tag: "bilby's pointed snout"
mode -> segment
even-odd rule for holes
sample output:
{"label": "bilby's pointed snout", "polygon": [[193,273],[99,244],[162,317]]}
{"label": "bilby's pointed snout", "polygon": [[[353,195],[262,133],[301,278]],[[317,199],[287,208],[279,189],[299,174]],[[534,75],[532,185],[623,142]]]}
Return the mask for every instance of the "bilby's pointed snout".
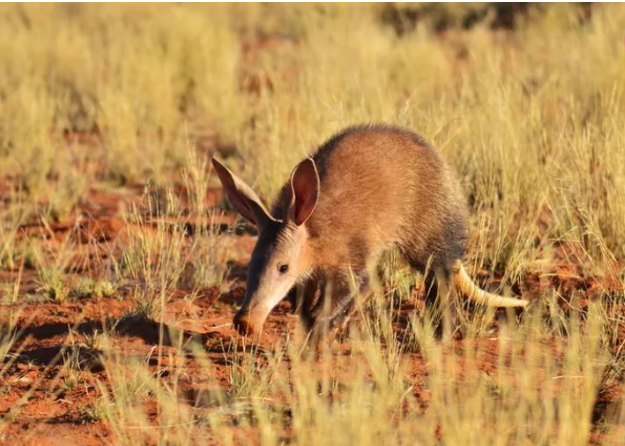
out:
{"label": "bilby's pointed snout", "polygon": [[264,320],[264,318],[255,315],[251,312],[244,308],[234,315],[233,323],[234,327],[241,335],[246,336],[253,336],[258,334],[261,332]]}

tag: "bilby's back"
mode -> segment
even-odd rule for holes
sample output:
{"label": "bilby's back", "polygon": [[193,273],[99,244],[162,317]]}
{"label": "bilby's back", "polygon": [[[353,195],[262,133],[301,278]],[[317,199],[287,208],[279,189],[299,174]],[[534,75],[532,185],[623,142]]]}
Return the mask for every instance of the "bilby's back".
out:
{"label": "bilby's back", "polygon": [[[381,126],[350,127],[323,144],[312,157],[319,173],[320,192],[315,211],[306,223],[317,264],[334,266],[348,262],[353,266],[360,266],[373,251],[379,251],[395,243],[414,266],[422,267],[430,256],[442,267],[450,267],[452,262],[461,256],[467,234],[467,210],[465,201],[457,181],[439,155],[437,150],[417,135],[402,129]],[[287,182],[273,208],[273,214],[282,219],[287,211],[290,189]]]}

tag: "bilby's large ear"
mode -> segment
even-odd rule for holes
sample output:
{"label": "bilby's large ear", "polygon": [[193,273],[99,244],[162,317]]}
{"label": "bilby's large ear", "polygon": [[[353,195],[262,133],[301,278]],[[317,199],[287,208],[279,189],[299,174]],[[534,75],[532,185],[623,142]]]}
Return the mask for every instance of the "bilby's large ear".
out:
{"label": "bilby's large ear", "polygon": [[312,158],[308,158],[296,166],[291,176],[290,182],[291,190],[291,201],[289,211],[289,217],[295,224],[299,226],[305,223],[312,213],[317,203],[319,194],[320,182],[319,176],[314,162]]}
{"label": "bilby's large ear", "polygon": [[221,163],[217,159],[213,158],[212,163],[217,173],[227,195],[229,200],[235,209],[249,221],[260,228],[265,226],[271,221],[275,221],[265,208],[256,193],[243,181],[235,175]]}

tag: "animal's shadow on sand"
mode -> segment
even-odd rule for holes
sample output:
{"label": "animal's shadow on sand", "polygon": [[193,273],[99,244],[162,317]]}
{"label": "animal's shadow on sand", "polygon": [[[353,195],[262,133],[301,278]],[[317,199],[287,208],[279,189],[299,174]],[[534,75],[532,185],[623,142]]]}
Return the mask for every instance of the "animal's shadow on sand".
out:
{"label": "animal's shadow on sand", "polygon": [[[148,345],[180,348],[184,350],[193,343],[202,346],[203,353],[226,354],[250,352],[250,346],[232,339],[224,338],[222,334],[218,332],[201,333],[184,330],[166,323],[153,320],[144,315],[129,315],[119,318],[108,318],[104,320],[85,320],[74,325],[63,323],[48,323],[36,326],[17,327],[19,338],[14,349],[16,356],[15,363],[32,364],[47,366],[56,364],[72,350],[78,358],[82,357],[81,351],[92,351],[81,342],[72,342],[70,334],[90,337],[100,333],[109,333],[116,336],[140,339]],[[21,350],[20,344],[30,339],[40,341],[32,348],[27,347]],[[214,362],[226,364],[227,360],[218,357],[210,359]],[[65,339],[52,343],[53,338],[64,335]],[[259,345],[254,348],[260,349]]]}
{"label": "animal's shadow on sand", "polygon": [[100,333],[112,333],[117,336],[138,338],[148,345],[161,345],[166,347],[177,346],[183,346],[191,340],[205,343],[209,336],[205,334],[190,332],[137,315],[117,319],[95,320],[86,320],[74,325],[59,323],[50,323],[37,326],[17,327],[17,331],[21,340],[35,339],[45,344],[49,344],[48,340],[58,336],[67,335],[67,339],[59,342],[63,345],[41,346],[20,350],[20,340],[16,344],[15,351],[18,355],[17,362],[45,365],[51,364],[65,349],[82,345],[82,343],[72,344],[69,337],[70,333],[88,337]]}

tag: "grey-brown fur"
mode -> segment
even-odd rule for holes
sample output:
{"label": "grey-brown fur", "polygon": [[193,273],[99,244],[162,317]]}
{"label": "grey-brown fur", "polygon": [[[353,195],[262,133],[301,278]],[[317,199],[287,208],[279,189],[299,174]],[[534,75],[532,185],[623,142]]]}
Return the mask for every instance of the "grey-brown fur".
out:
{"label": "grey-brown fur", "polygon": [[[371,272],[382,252],[395,245],[414,269],[424,272],[428,266],[435,273],[437,281],[449,282],[453,273],[455,284],[467,291],[475,300],[503,306],[522,306],[526,303],[485,293],[474,286],[459,262],[464,250],[467,237],[468,208],[459,183],[436,149],[412,132],[399,128],[375,125],[352,127],[334,136],[319,148],[312,158],[299,164],[278,196],[269,214],[253,191],[217,162],[216,167],[232,201],[237,202],[239,210],[260,226],[260,234],[250,262],[246,300],[234,321],[244,332],[257,330],[272,307],[295,282],[299,285],[303,320],[310,328],[320,320],[330,321],[345,311],[354,297],[354,283],[363,294],[370,294]],[[274,269],[292,261],[291,273],[279,274]],[[427,282],[432,282],[433,275],[426,278]]]}
{"label": "grey-brown fur", "polygon": [[[462,256],[468,233],[468,208],[459,183],[436,149],[418,135],[400,128],[376,125],[351,127],[334,136],[321,146],[312,157],[319,172],[321,190],[315,211],[306,224],[310,234],[310,243],[319,273],[325,276],[331,269],[335,277],[340,270],[347,276],[367,274],[368,261],[393,245],[397,247],[410,265],[420,272],[424,272],[427,264],[449,276],[453,262]],[[290,193],[287,184],[272,207],[272,214],[279,219],[284,219]]]}
{"label": "grey-brown fur", "polygon": [[[444,268],[449,273],[452,262],[462,256],[468,233],[467,225],[468,209],[460,185],[435,148],[426,143],[423,138],[407,130],[383,126],[363,126],[348,128],[322,146],[313,157],[320,173],[322,191],[316,212],[308,223],[312,233],[318,234],[318,238],[331,237],[329,227],[323,222],[325,214],[322,209],[337,209],[348,206],[346,222],[353,221],[353,215],[368,216],[367,224],[369,228],[379,226],[383,235],[378,241],[366,240],[370,244],[375,245],[392,240],[400,249],[410,263],[416,267],[423,268],[432,255],[433,266]],[[357,245],[367,231],[362,223],[348,238],[350,244]],[[333,188],[334,199],[329,199],[323,190]],[[348,198],[344,204],[338,196],[341,192]],[[345,175],[351,174],[351,181]],[[351,188],[358,191],[350,193]]]}

